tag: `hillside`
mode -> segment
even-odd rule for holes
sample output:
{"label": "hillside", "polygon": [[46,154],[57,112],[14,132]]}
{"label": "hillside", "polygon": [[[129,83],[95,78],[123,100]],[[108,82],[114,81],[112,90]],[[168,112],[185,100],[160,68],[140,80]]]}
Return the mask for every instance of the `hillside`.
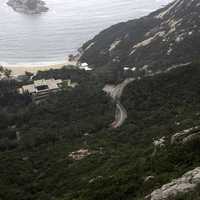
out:
{"label": "hillside", "polygon": [[148,73],[162,70],[175,65],[188,63],[199,58],[200,48],[199,36],[200,38],[200,17],[199,19],[200,11],[199,0],[175,0],[175,1],[163,8],[154,12],[147,16],[137,19],[117,24],[103,31],[92,39],[84,44],[81,49],[81,56],[80,61],[88,63],[96,68],[109,71],[111,69],[117,70],[125,68],[123,67],[136,68],[136,70],[148,70]]}
{"label": "hillside", "polygon": [[7,3],[8,6],[12,7],[13,10],[17,12],[31,15],[34,14],[39,14],[45,12],[47,12],[49,10],[46,6],[44,1],[40,0],[9,0]]}
{"label": "hillside", "polygon": [[[111,100],[102,91],[102,84],[91,76],[84,73],[66,69],[56,70],[38,74],[38,77],[68,77],[71,73],[71,78],[83,80],[85,84],[80,84],[78,88],[52,95],[44,102],[38,105],[30,104],[25,106],[21,104],[21,109],[12,111],[7,116],[6,112],[1,113],[1,119],[7,119],[0,131],[0,199],[13,200],[92,200],[121,200],[141,200],[154,190],[200,165],[199,129],[195,128],[200,125],[199,115],[200,103],[199,79],[200,73],[199,63],[185,67],[179,68],[166,73],[134,81],[125,88],[121,101],[128,113],[128,118],[121,128],[115,129],[109,127],[114,118],[114,108]],[[188,134],[197,133],[194,139],[185,142],[171,143],[171,136],[188,128],[192,128]],[[192,199],[199,199],[199,194],[193,193]],[[20,141],[16,141],[16,132],[20,133]],[[156,141],[161,141],[162,145],[158,146]],[[180,199],[189,199],[185,197]]]}
{"label": "hillside", "polygon": [[[199,0],[176,0],[167,6],[142,18],[115,25],[103,31],[92,40],[83,45],[80,61],[88,63],[95,70],[87,71],[71,66],[65,66],[61,69],[52,69],[44,72],[40,71],[30,79],[27,77],[20,82],[10,79],[10,75],[7,70],[0,82],[0,200],[145,200],[200,200],[200,78],[199,46],[200,4]],[[42,79],[62,79],[65,83],[58,90],[46,95],[42,101],[34,102],[28,93],[22,94],[17,93],[20,87]],[[67,87],[66,81],[70,79],[73,83],[77,83],[75,88]]]}

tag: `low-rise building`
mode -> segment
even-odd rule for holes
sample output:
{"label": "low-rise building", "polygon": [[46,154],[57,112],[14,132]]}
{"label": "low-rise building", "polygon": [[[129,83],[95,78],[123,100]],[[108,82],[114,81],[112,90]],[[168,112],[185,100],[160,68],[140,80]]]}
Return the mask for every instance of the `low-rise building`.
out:
{"label": "low-rise building", "polygon": [[91,69],[87,63],[80,63],[79,65],[79,69],[87,71],[89,71],[93,70],[92,67]]}
{"label": "low-rise building", "polygon": [[42,79],[40,80],[36,80],[31,84],[25,85],[20,88],[20,93],[25,94],[23,93],[27,93],[30,94],[33,98],[35,100],[39,100],[45,98],[49,93],[56,92],[60,90],[61,90],[63,82],[64,84],[65,82],[65,87],[67,84],[67,87],[71,87],[73,88],[77,86],[77,83],[72,83],[71,80],[67,80],[63,81],[60,79],[54,80],[56,79]]}
{"label": "low-rise building", "polygon": [[59,90],[60,86],[59,84],[63,83],[62,82],[62,80],[58,79],[59,80],[52,79],[44,80],[46,79],[42,79],[40,80],[35,80],[33,83],[33,84],[26,85],[22,86],[21,91],[23,93],[28,93],[32,95],[41,93],[42,92],[50,91],[55,90]]}

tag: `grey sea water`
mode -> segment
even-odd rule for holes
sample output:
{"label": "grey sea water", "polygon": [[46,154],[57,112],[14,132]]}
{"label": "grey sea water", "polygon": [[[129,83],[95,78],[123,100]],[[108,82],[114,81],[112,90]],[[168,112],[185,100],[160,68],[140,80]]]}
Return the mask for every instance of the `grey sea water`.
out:
{"label": "grey sea water", "polygon": [[14,12],[11,8],[6,5],[6,0],[0,0],[0,64],[16,64],[27,63],[31,64],[51,62],[58,62],[64,60],[68,54],[73,53],[80,47],[82,43],[90,39],[101,30],[106,28],[115,23],[143,16],[156,9],[161,7],[172,0],[46,0],[47,5],[50,9],[48,12],[41,15],[29,16]]}

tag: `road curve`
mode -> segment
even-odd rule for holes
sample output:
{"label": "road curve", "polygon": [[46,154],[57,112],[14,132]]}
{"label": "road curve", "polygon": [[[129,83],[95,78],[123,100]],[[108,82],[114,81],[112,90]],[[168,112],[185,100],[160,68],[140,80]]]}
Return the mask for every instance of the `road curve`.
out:
{"label": "road curve", "polygon": [[128,117],[127,112],[123,105],[121,104],[120,99],[122,95],[124,90],[127,85],[135,80],[134,78],[130,78],[126,79],[121,83],[117,85],[106,85],[103,89],[103,91],[107,93],[114,101],[116,103],[115,120],[111,125],[113,128],[117,128],[121,126],[127,118]]}
{"label": "road curve", "polygon": [[[128,78],[126,79],[121,83],[117,85],[105,85],[103,89],[103,91],[107,93],[114,101],[116,104],[115,121],[110,125],[114,128],[117,128],[121,126],[123,124],[127,117],[128,117],[127,112],[123,105],[121,104],[120,99],[122,95],[124,90],[127,85],[135,80],[141,80],[141,77],[136,77],[138,78]],[[190,62],[182,64],[174,65],[170,67],[166,70],[164,71],[152,73],[146,75],[143,77],[150,77],[163,73],[167,73],[172,70],[177,68],[190,65]]]}
{"label": "road curve", "polygon": [[118,103],[117,101],[116,106],[115,121],[110,125],[114,128],[117,128],[121,126],[127,118],[128,117],[127,112],[123,105],[119,102]]}

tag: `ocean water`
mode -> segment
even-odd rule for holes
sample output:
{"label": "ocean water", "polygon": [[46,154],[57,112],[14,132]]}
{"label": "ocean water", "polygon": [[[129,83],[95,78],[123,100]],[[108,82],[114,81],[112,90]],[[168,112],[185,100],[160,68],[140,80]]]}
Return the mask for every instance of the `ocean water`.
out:
{"label": "ocean water", "polygon": [[46,0],[47,5],[50,9],[49,12],[39,15],[29,16],[15,12],[5,4],[7,0],[0,0],[0,64],[21,64],[27,63],[32,64],[52,62],[59,62],[65,59],[69,53],[73,53],[86,41],[90,39],[100,31],[115,23],[144,16],[154,10],[161,7],[171,0]]}

